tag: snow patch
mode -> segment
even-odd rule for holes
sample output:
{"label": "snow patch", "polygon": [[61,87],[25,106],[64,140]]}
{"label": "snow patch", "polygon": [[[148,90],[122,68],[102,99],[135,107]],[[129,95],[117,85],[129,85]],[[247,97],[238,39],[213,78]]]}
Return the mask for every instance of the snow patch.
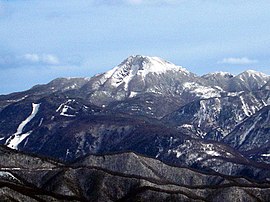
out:
{"label": "snow patch", "polygon": [[204,160],[203,159],[202,157],[198,157],[197,160],[198,161]]}
{"label": "snow patch", "polygon": [[73,108],[67,105],[63,105],[65,106],[63,107],[61,112],[60,115],[62,116],[71,117],[75,117],[75,115],[65,114],[67,113],[69,109],[73,109]]}
{"label": "snow patch", "polygon": [[266,157],[270,157],[270,154],[261,154],[261,156]]}
{"label": "snow patch", "polygon": [[31,134],[32,131],[30,131],[26,133],[22,134],[22,132],[24,128],[36,115],[39,109],[40,105],[41,104],[38,104],[32,103],[32,113],[18,126],[17,131],[17,132],[9,137],[6,141],[5,145],[13,149],[18,149],[18,145],[27,137]]}
{"label": "snow patch", "polygon": [[60,115],[62,116],[71,117],[75,117],[75,115],[73,115],[67,114],[67,113],[69,109],[74,110],[73,108],[67,105],[68,104],[71,102],[74,102],[75,100],[70,99],[64,103],[61,104],[56,110],[56,112],[59,112],[61,109]]}
{"label": "snow patch", "polygon": [[18,180],[19,181],[14,175],[9,172],[5,171],[0,171],[0,178],[6,178],[14,180]]}
{"label": "snow patch", "polygon": [[200,85],[198,83],[192,82],[185,82],[183,85],[185,91],[189,91],[189,92],[194,94],[199,97],[207,99],[208,98],[216,97],[220,97],[220,92],[224,91],[219,88],[214,88],[206,86]]}
{"label": "snow patch", "polygon": [[221,154],[215,151],[205,151],[206,154],[213,156],[221,156]]}
{"label": "snow patch", "polygon": [[201,126],[202,121],[206,119],[206,113],[207,107],[206,109],[205,101],[201,100],[203,101],[200,101],[200,110],[198,114],[199,119],[198,124],[198,128],[202,127]]}
{"label": "snow patch", "polygon": [[203,144],[203,147],[202,148],[205,153],[212,156],[221,156],[221,154],[219,152],[215,151],[214,145],[212,144]]}
{"label": "snow patch", "polygon": [[262,101],[263,105],[266,106],[267,106],[267,104],[263,99]]}
{"label": "snow patch", "polygon": [[41,119],[38,126],[39,128],[42,124],[44,119],[42,117]]}
{"label": "snow patch", "polygon": [[176,158],[179,158],[181,155],[182,154],[179,150],[175,149],[171,149],[167,152],[170,154],[171,152],[175,154],[176,154]]}
{"label": "snow patch", "polygon": [[65,159],[67,159],[68,155],[71,153],[69,149],[67,149],[66,152]]}
{"label": "snow patch", "polygon": [[75,83],[70,86],[65,87],[64,90],[68,90],[75,89],[79,86]]}
{"label": "snow patch", "polygon": [[255,121],[252,125],[247,131],[240,135],[240,138],[239,145],[243,145],[242,144],[245,140],[248,134],[254,129],[256,124],[257,124],[257,122],[261,120],[261,117],[260,117],[256,120]]}
{"label": "snow patch", "polygon": [[189,124],[184,124],[180,126],[181,128],[192,129],[194,128],[193,125]]}
{"label": "snow patch", "polygon": [[29,96],[27,95],[26,95],[21,98],[14,100],[7,100],[7,102],[18,102],[23,100]]}
{"label": "snow patch", "polygon": [[11,136],[7,141],[7,143],[6,141],[8,147],[12,149],[16,149],[16,150],[18,149],[18,145],[27,137],[31,134],[32,131],[30,131],[28,132],[23,134],[19,134]]}
{"label": "snow patch", "polygon": [[216,76],[229,77],[233,77],[234,75],[228,72],[216,71],[218,72],[215,72],[204,75],[204,77],[211,76],[209,75]]}
{"label": "snow patch", "polygon": [[148,104],[153,104],[153,101],[146,100],[145,102]]}
{"label": "snow patch", "polygon": [[231,97],[239,96],[243,91],[239,92],[228,92],[227,95]]}
{"label": "snow patch", "polygon": [[245,114],[249,117],[251,114],[252,116],[252,113],[249,108],[249,107],[244,100],[243,96],[240,96],[240,99],[242,104],[242,108]]}
{"label": "snow patch", "polygon": [[137,92],[131,91],[129,96],[130,98],[134,97],[139,93]]}

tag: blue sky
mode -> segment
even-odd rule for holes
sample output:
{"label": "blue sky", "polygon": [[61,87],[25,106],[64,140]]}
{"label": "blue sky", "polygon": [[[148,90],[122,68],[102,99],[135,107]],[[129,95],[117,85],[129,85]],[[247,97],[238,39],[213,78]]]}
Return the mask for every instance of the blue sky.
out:
{"label": "blue sky", "polygon": [[215,71],[226,71],[236,74],[248,69],[253,69],[270,75],[270,2],[265,0],[134,0],[5,0],[0,0],[0,95],[16,91],[25,90],[36,84],[46,83],[57,77],[89,77],[108,70],[115,66],[130,55],[138,54],[161,57],[178,65],[184,66],[189,70],[199,75]]}

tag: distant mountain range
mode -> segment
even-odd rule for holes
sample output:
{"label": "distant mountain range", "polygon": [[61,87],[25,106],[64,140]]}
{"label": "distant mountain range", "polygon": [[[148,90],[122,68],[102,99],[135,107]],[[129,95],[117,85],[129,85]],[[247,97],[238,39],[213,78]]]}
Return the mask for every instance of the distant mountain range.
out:
{"label": "distant mountain range", "polygon": [[[0,96],[0,142],[2,151],[1,156],[7,156],[1,160],[0,180],[6,185],[0,190],[0,196],[17,200],[29,199],[60,200],[65,199],[83,201],[87,200],[94,201],[137,200],[147,201],[151,198],[166,200],[188,201],[192,200],[211,201],[225,200],[230,201],[239,196],[239,201],[270,201],[270,76],[251,70],[246,71],[235,76],[229,73],[219,72],[198,76],[181,67],[159,58],[136,55],[129,57],[110,71],[88,78],[58,78],[45,85],[38,85],[26,91]],[[40,156],[36,157],[27,155],[23,152]],[[50,167],[43,170],[43,164]],[[9,169],[7,162],[12,164]],[[90,176],[86,180],[83,176]],[[109,181],[114,180],[115,185]]]}

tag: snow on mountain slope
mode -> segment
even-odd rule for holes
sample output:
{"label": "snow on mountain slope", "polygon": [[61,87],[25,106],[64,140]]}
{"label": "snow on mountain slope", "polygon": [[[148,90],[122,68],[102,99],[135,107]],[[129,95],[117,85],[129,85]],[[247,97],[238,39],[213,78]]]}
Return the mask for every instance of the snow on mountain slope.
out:
{"label": "snow on mountain slope", "polygon": [[205,79],[208,84],[212,86],[217,86],[223,89],[224,90],[228,90],[228,83],[234,76],[233,74],[226,72],[213,72],[215,73],[210,73],[202,76],[201,78]]}
{"label": "snow on mountain slope", "polygon": [[229,84],[229,90],[232,91],[242,91],[240,90],[251,91],[258,90],[268,82],[270,78],[270,76],[263,73],[252,70],[249,70],[245,71],[232,78],[230,83]]}
{"label": "snow on mountain slope", "polygon": [[237,77],[242,80],[244,81],[251,78],[256,79],[254,80],[262,79],[264,83],[267,83],[263,80],[266,79],[266,80],[269,79],[269,76],[261,72],[258,72],[254,70],[248,70],[246,71],[245,71],[242,73],[236,76]]}
{"label": "snow on mountain slope", "polygon": [[198,84],[199,83],[191,82],[187,82],[183,84],[184,88],[184,91],[191,93],[197,96],[197,97],[204,98],[208,98],[219,97],[222,95],[219,93],[224,92],[223,89],[217,86],[215,87],[206,86]]}
{"label": "snow on mountain slope", "polygon": [[28,136],[30,135],[32,131],[28,131],[27,133],[23,133],[23,130],[26,125],[35,117],[39,109],[40,104],[38,104],[32,103],[32,113],[18,126],[17,131],[16,133],[9,137],[6,141],[6,143],[4,144],[13,149],[18,149],[18,145]]}
{"label": "snow on mountain slope", "polygon": [[[70,117],[74,117],[77,115],[72,114],[68,114],[67,115],[68,111],[73,110],[74,112],[74,108],[73,108],[67,104],[74,102],[76,100],[69,99],[69,100],[64,103],[63,103],[57,108],[56,112],[60,112],[61,117],[62,116]],[[61,113],[60,111],[61,109]]]}
{"label": "snow on mountain slope", "polygon": [[202,76],[201,77],[208,80],[211,84],[216,85],[224,85],[224,82],[226,82],[230,79],[234,77],[234,75],[228,72],[212,72],[214,73],[209,73]]}
{"label": "snow on mountain slope", "polygon": [[[255,133],[261,122],[269,119],[251,119],[254,115],[258,115],[259,111],[270,103],[270,95],[269,90],[261,88],[262,84],[266,85],[268,76],[252,71],[248,71],[236,76],[221,72],[205,75],[201,77],[194,74],[181,67],[177,66],[158,58],[136,55],[128,58],[115,68],[105,73],[89,78],[77,78],[57,79],[46,85],[34,87],[28,91],[0,97],[0,143],[15,149],[53,157],[68,161],[92,153],[100,154],[123,151],[133,151],[171,163],[199,168],[204,168],[218,171],[221,166],[224,174],[242,174],[238,168],[238,161],[249,164],[249,160],[235,149],[219,142],[248,119],[252,120],[244,125],[245,129],[238,130],[232,138],[237,141],[241,148],[245,146],[250,147],[253,140],[246,144],[253,134],[258,136],[266,144],[269,140],[269,136],[262,137],[268,127],[267,123],[263,125],[260,133]],[[267,159],[270,152],[268,148],[256,153],[261,158]],[[236,172],[231,172],[231,168],[227,170],[227,162],[234,162]],[[31,103],[42,103],[40,108],[34,104],[31,109]],[[241,170],[247,168],[243,164]]]}
{"label": "snow on mountain slope", "polygon": [[[90,92],[88,99],[92,101],[95,104],[100,106],[107,105],[111,102],[124,100],[128,98],[133,98],[146,93],[149,93],[161,96],[167,96],[178,97],[182,100],[192,100],[202,98],[217,97],[224,90],[218,86],[212,86],[207,83],[206,80],[188,71],[183,67],[175,65],[160,58],[136,55],[137,56],[130,56],[119,65],[106,73],[93,77],[86,85],[81,88],[81,92]],[[203,92],[207,91],[207,93]]]}
{"label": "snow on mountain slope", "polygon": [[220,140],[232,131],[236,125],[242,122],[246,118],[250,116],[258,111],[265,106],[264,102],[251,93],[243,93],[239,96],[229,96],[218,98],[205,99],[197,101],[192,102],[184,106],[172,113],[163,118],[164,121],[176,126],[181,127],[194,132],[199,136],[205,138],[209,139]]}
{"label": "snow on mountain slope", "polygon": [[192,101],[203,98],[221,97],[224,94],[231,92],[236,92],[250,90],[257,90],[265,83],[269,76],[253,71],[248,71],[236,76],[226,72],[217,72],[204,75],[200,77],[188,71],[184,68],[173,64],[160,58],[138,55],[133,55],[124,60],[122,63],[110,70],[102,74],[97,75],[84,81],[80,81],[84,85],[76,85],[79,81],[74,80],[76,87],[75,89],[70,81],[64,81],[66,90],[72,93],[76,93],[89,100],[94,104],[100,106],[106,106],[111,103],[117,101],[121,101],[139,96],[146,93],[149,93],[161,96],[170,96],[177,97],[182,100]]}
{"label": "snow on mountain slope", "polygon": [[157,75],[166,73],[168,71],[180,72],[187,75],[191,73],[182,67],[178,66],[175,65],[162,59],[157,57],[140,56],[136,55],[138,56],[131,56],[129,57],[118,66],[114,68],[106,73],[105,73],[104,77],[108,79],[112,86],[113,86],[117,87],[123,83],[124,83],[124,88],[127,92],[130,81],[136,76],[139,76],[141,80],[145,80],[144,79],[147,75],[151,73],[154,74],[158,74]]}
{"label": "snow on mountain slope", "polygon": [[216,72],[207,74],[200,77],[204,79],[208,82],[207,83],[213,86],[218,86],[222,88],[223,90],[231,92],[244,91],[254,91],[258,90],[269,81],[270,77],[270,76],[263,73],[252,70],[247,70],[235,76],[229,73],[225,72]]}
{"label": "snow on mountain slope", "polygon": [[218,72],[209,73],[202,76],[203,77],[207,78],[212,77],[217,77],[230,78],[234,77],[234,75],[228,72],[216,71]]}
{"label": "snow on mountain slope", "polygon": [[118,97],[124,94],[125,97],[132,97],[146,92],[151,93],[163,95],[169,94],[173,94],[178,95],[183,91],[183,87],[181,84],[186,81],[194,80],[196,76],[180,66],[177,66],[171,63],[157,57],[152,57],[136,55],[137,56],[130,56],[119,65],[118,66],[102,75],[98,82],[98,83],[102,84],[101,90],[108,93],[108,89],[115,92],[114,94],[119,94],[115,97]]}
{"label": "snow on mountain slope", "polygon": [[249,158],[254,160],[258,162],[270,163],[270,137],[269,139],[270,131],[270,106],[265,106],[258,112],[247,119],[236,127],[228,136],[224,138],[223,142],[235,148],[245,154]]}
{"label": "snow on mountain slope", "polygon": [[236,127],[223,141],[228,144],[242,151],[257,150],[261,149],[268,148],[270,149],[270,141],[269,137],[270,131],[270,106],[265,106],[257,113],[251,116],[243,122]]}
{"label": "snow on mountain slope", "polygon": [[17,183],[21,181],[19,180],[11,173],[6,171],[1,171],[0,169],[0,180],[9,180]]}
{"label": "snow on mountain slope", "polygon": [[262,90],[270,90],[270,79],[262,88]]}
{"label": "snow on mountain slope", "polygon": [[87,77],[83,78],[75,78],[70,77],[66,78],[58,78],[53,80],[46,85],[39,85],[35,86],[29,90],[40,92],[40,93],[44,93],[53,92],[62,91],[62,92],[70,90],[78,89],[88,82],[91,79]]}

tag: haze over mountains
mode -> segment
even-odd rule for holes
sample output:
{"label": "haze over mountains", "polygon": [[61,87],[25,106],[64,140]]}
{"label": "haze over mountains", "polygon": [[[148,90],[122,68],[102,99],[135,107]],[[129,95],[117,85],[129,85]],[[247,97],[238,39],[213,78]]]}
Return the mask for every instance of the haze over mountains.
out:
{"label": "haze over mountains", "polygon": [[[137,55],[129,57],[110,71],[88,78],[58,78],[45,85],[38,85],[26,91],[0,96],[0,142],[3,146],[1,155],[17,155],[16,159],[6,158],[12,162],[25,162],[16,167],[12,165],[7,171],[2,169],[0,177],[6,184],[0,193],[7,198],[29,197],[35,200],[42,198],[60,200],[67,197],[71,200],[95,200],[100,201],[131,200],[146,200],[154,196],[162,200],[187,200],[216,201],[222,199],[233,200],[233,197],[238,197],[240,201],[269,201],[270,171],[270,76],[251,70],[246,71],[235,76],[229,73],[219,72],[198,76],[184,68],[173,64],[160,58]],[[61,163],[49,160],[54,166],[45,171],[39,167],[36,172],[30,163],[26,170],[21,169],[28,165],[23,159],[31,157],[13,150],[21,151],[40,156],[42,162],[44,157],[58,159]],[[34,179],[38,172],[44,173],[44,179]],[[110,180],[117,181],[117,190],[110,184]],[[13,177],[22,184],[14,186]],[[66,183],[76,180],[80,181],[78,185]],[[81,187],[92,187],[94,193]],[[93,181],[102,184],[95,187]],[[32,158],[28,162],[40,161]],[[19,195],[11,194],[15,189]],[[4,158],[1,163],[6,166]],[[177,168],[172,166],[180,166],[186,168]],[[92,156],[93,154],[105,157]],[[35,190],[40,191],[34,195]]]}

